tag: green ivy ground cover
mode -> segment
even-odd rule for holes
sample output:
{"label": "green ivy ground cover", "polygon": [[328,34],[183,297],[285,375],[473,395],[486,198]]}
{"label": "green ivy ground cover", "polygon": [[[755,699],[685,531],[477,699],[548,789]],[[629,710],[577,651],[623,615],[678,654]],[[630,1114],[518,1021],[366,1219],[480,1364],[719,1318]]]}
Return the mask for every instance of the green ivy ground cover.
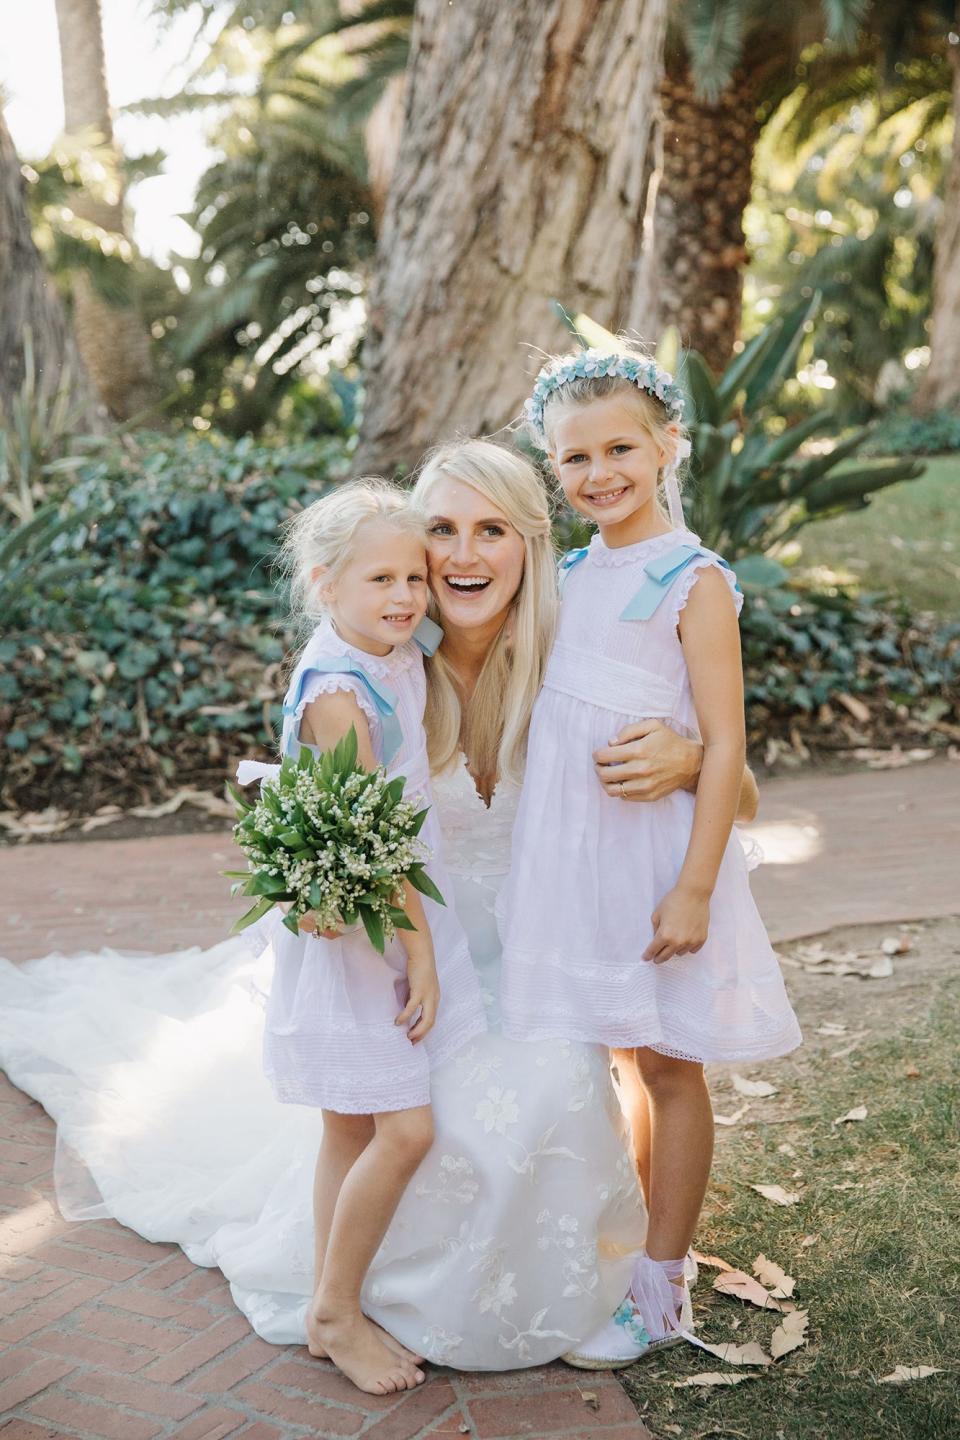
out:
{"label": "green ivy ground cover", "polygon": [[[285,596],[269,570],[282,520],[349,472],[349,458],[339,441],[273,447],[206,437],[140,435],[68,472],[52,476],[46,504],[58,503],[76,518],[47,541],[43,531],[19,554],[19,577],[0,624],[0,809],[20,811],[48,807],[89,814],[102,804],[129,805],[158,800],[182,785],[219,791],[238,757],[273,747],[292,636],[285,622]],[[811,749],[843,749],[858,744],[919,743],[920,734],[944,744],[955,738],[960,677],[960,626],[834,591],[798,591],[788,587],[748,590],[743,623],[749,734],[753,753],[762,755],[772,737],[800,736]],[[858,696],[870,709],[870,722],[853,721],[836,694]]]}

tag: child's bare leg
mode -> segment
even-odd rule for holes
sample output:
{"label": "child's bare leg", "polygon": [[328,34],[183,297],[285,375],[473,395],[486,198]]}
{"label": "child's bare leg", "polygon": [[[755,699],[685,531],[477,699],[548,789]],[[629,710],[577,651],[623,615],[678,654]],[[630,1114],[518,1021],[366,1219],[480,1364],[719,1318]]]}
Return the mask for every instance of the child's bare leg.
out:
{"label": "child's bare leg", "polygon": [[307,1327],[311,1351],[320,1346],[357,1387],[370,1393],[390,1393],[420,1384],[425,1376],[412,1362],[392,1351],[361,1313],[360,1298],[361,1285],[410,1178],[433,1141],[433,1125],[429,1106],[375,1115],[375,1133],[344,1177],[333,1214],[320,1284],[308,1312]]}
{"label": "child's bare leg", "polygon": [[651,1126],[648,1094],[640,1078],[636,1063],[634,1050],[613,1050],[612,1056],[617,1069],[621,1107],[630,1127],[634,1159],[644,1199],[649,1208],[650,1190],[650,1164]]}
{"label": "child's bare leg", "polygon": [[[324,1130],[314,1175],[313,1201],[315,1248],[314,1290],[319,1289],[335,1209],[342,1185],[347,1174],[375,1134],[375,1122],[371,1115],[353,1115],[323,1111]],[[386,1345],[400,1355],[419,1364],[423,1358],[410,1350],[372,1321],[368,1321]],[[321,1359],[327,1354],[321,1345],[313,1344],[310,1352]]]}
{"label": "child's bare leg", "polygon": [[[691,1245],[705,1195],[713,1156],[714,1120],[702,1064],[666,1056],[644,1047],[633,1052],[637,1075],[647,1093],[649,1109],[649,1173],[645,1188],[648,1210],[646,1253],[651,1259],[663,1261],[682,1258]],[[628,1052],[619,1052],[619,1056],[626,1060]]]}

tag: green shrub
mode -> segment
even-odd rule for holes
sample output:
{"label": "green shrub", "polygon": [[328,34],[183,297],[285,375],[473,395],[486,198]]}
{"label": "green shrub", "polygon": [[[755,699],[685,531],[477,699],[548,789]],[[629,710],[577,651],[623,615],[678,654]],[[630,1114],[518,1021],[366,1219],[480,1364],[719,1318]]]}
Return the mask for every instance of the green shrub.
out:
{"label": "green shrub", "polygon": [[[71,808],[79,791],[84,803],[133,803],[175,783],[202,783],[221,776],[228,757],[273,744],[281,662],[293,639],[284,628],[285,598],[272,583],[268,565],[283,518],[345,474],[347,461],[338,442],[264,448],[250,441],[145,435],[84,464],[78,475],[54,477],[43,519],[21,548],[16,598],[7,595],[0,649],[0,796],[5,807],[36,808],[47,803]],[[0,550],[21,537],[0,530]]]}
{"label": "green shrub", "polygon": [[960,411],[941,410],[925,416],[914,415],[908,411],[894,411],[886,416],[873,432],[863,448],[863,454],[882,456],[904,455],[909,456],[946,454],[960,451]]}

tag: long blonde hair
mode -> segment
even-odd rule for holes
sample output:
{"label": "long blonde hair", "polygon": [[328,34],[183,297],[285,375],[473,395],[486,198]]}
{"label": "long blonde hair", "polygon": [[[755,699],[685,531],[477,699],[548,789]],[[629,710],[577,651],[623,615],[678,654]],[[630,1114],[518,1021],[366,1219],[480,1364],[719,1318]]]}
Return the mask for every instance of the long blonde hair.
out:
{"label": "long blonde hair", "polygon": [[486,657],[469,704],[465,708],[454,674],[440,649],[427,667],[428,685],[425,720],[431,768],[439,771],[450,765],[462,748],[474,775],[522,779],[531,710],[541,685],[556,625],[558,599],[550,514],[545,488],[534,466],[517,451],[487,440],[475,439],[440,447],[428,456],[412,490],[413,505],[429,514],[431,490],[441,478],[455,479],[473,488],[489,500],[523,538],[525,554],[523,575],[508,615]]}

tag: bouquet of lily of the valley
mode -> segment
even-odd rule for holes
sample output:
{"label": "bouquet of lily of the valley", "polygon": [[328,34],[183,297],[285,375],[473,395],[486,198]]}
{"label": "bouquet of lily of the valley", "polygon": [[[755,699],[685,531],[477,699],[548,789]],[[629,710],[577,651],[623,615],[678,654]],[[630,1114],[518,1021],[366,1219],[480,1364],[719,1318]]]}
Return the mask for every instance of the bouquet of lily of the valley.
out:
{"label": "bouquet of lily of the valley", "polygon": [[282,924],[298,935],[301,917],[312,911],[318,930],[351,927],[361,921],[372,945],[382,954],[397,930],[415,928],[401,907],[404,880],[440,904],[445,902],[423,867],[429,853],[418,837],[427,813],[403,797],[404,777],[388,780],[382,767],[369,772],[357,765],[357,732],[352,728],[336,747],[317,756],[304,747],[297,760],[287,757],[263,779],[259,798],[251,804],[231,785],[238,815],[233,835],[248,861],[248,870],[223,872],[235,880],[232,892],[258,897],[253,907],[234,924],[235,934],[265,915],[274,905],[290,902]]}

